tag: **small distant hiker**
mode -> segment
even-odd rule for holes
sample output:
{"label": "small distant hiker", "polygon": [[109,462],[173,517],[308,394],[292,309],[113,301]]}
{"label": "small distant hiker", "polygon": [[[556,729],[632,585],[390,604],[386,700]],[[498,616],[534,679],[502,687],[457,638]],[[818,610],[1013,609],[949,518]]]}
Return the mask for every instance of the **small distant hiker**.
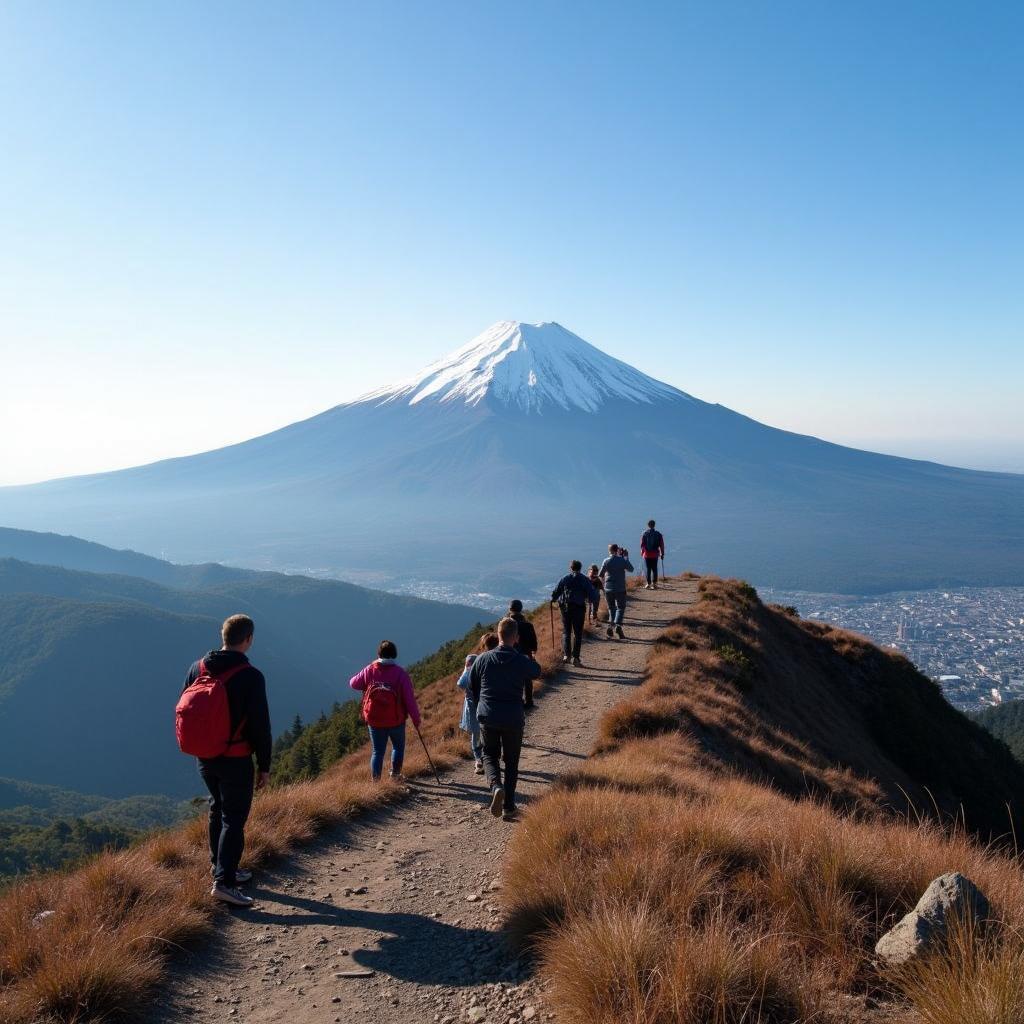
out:
{"label": "small distant hiker", "polygon": [[604,592],[609,616],[607,635],[609,639],[616,634],[620,640],[625,638],[622,626],[626,602],[626,576],[635,570],[629,559],[627,550],[614,543],[609,545],[609,556],[604,560],[599,573],[605,584]]}
{"label": "small distant hiker", "polygon": [[419,728],[421,719],[411,680],[403,668],[397,664],[398,650],[391,640],[382,640],[378,647],[378,657],[350,680],[350,688],[363,693],[361,713],[369,732],[372,750],[370,764],[372,780],[377,781],[381,779],[388,741],[392,748],[389,776],[400,780],[404,759],[407,717],[411,717],[415,728]]}
{"label": "small distant hiker", "polygon": [[[481,734],[485,775],[491,794],[490,809],[492,814],[508,821],[514,820],[516,815],[515,797],[525,718],[523,699],[526,683],[537,679],[541,673],[540,664],[515,649],[518,627],[514,619],[505,617],[498,624],[499,646],[491,651],[478,655],[470,670],[469,691],[475,703]],[[504,761],[504,783],[502,777],[499,760]]]}
{"label": "small distant hiker", "polygon": [[589,567],[588,578],[596,593],[590,607],[590,621],[597,621],[600,607],[600,598],[604,588],[604,583],[600,576],[598,564],[593,564]]}
{"label": "small distant hiker", "polygon": [[470,670],[478,655],[494,649],[499,645],[498,633],[488,632],[481,637],[475,650],[466,657],[464,670],[457,681],[457,686],[466,692],[462,715],[459,726],[461,730],[470,733],[470,743],[475,763],[475,774],[483,775],[483,751],[479,725],[476,713],[476,706],[469,688]]}
{"label": "small distant hiker", "polygon": [[[198,771],[210,793],[208,834],[213,881],[212,896],[220,901],[244,908],[255,902],[237,888],[251,879],[251,872],[238,867],[244,848],[244,830],[251,808],[254,789],[261,789],[268,783],[271,763],[272,736],[264,675],[249,662],[247,654],[254,640],[254,621],[246,615],[236,614],[225,620],[221,628],[222,648],[208,653],[189,668],[176,710],[176,730],[180,749],[198,757]],[[253,755],[258,773],[254,776]]]}
{"label": "small distant hiker", "polygon": [[655,527],[654,519],[648,521],[648,528],[641,537],[641,554],[646,566],[646,578],[645,589],[657,589],[658,581],[658,566],[659,558],[664,559],[665,548],[663,535]]}
{"label": "small distant hiker", "polygon": [[582,641],[587,610],[598,598],[598,593],[587,577],[582,574],[582,563],[578,560],[573,560],[570,564],[570,572],[561,579],[552,593],[552,601],[557,602],[561,613],[563,625],[563,663],[567,663],[571,660],[574,666],[580,667]]}
{"label": "small distant hiker", "polygon": [[[534,626],[523,614],[523,604],[521,600],[515,599],[510,602],[508,616],[516,621],[518,632],[517,640],[515,646],[518,651],[531,659],[535,658],[538,647],[538,640]],[[533,691],[533,680],[528,680],[525,687],[524,705],[528,710],[534,708]]]}

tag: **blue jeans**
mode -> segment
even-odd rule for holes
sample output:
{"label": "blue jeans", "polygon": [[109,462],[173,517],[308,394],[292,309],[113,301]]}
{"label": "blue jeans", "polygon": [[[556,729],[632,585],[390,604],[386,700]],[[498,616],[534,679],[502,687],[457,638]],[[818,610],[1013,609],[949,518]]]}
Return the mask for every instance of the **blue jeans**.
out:
{"label": "blue jeans", "polygon": [[403,724],[388,728],[368,726],[372,749],[370,764],[372,777],[375,781],[381,777],[388,741],[392,743],[391,768],[391,774],[400,774],[403,765],[406,733],[406,726]]}
{"label": "blue jeans", "polygon": [[626,591],[609,591],[605,590],[605,595],[609,616],[609,626],[614,625],[621,626],[623,621],[625,605],[626,605]]}

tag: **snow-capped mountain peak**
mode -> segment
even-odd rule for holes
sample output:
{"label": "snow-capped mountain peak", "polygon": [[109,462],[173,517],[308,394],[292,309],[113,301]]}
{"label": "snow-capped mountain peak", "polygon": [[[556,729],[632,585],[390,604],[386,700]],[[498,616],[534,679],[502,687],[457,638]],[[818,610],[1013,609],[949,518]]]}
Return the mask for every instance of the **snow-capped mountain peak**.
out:
{"label": "snow-capped mountain peak", "polygon": [[490,327],[467,344],[400,383],[373,391],[358,400],[378,404],[401,401],[413,406],[424,402],[478,404],[486,399],[525,412],[541,411],[546,407],[595,411],[606,401],[614,399],[637,403],[690,398],[682,392],[654,379],[619,360],[609,356],[555,322],[532,324],[503,320]]}

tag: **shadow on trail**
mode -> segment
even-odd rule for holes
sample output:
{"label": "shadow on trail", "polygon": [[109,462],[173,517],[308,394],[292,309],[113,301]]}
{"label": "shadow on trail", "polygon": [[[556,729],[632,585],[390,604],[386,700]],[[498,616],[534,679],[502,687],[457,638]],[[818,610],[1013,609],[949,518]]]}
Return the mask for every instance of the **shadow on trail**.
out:
{"label": "shadow on trail", "polygon": [[246,913],[246,919],[256,923],[297,928],[309,926],[363,929],[374,934],[383,933],[376,949],[352,949],[352,964],[401,980],[421,984],[462,987],[498,981],[508,976],[508,968],[516,959],[508,950],[501,933],[479,928],[455,926],[424,915],[340,907],[321,901],[286,893],[258,890],[253,893],[260,900],[260,907],[276,903],[294,908],[290,914],[255,908]]}

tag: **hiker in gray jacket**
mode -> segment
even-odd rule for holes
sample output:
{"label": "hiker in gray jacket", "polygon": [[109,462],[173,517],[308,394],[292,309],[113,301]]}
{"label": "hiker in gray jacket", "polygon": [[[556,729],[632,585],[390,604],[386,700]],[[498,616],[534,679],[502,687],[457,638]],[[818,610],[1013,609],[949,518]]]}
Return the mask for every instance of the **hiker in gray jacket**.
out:
{"label": "hiker in gray jacket", "polygon": [[634,568],[628,557],[628,551],[613,543],[609,547],[609,557],[604,560],[599,573],[605,584],[605,595],[609,616],[609,622],[606,636],[611,639],[616,633],[619,639],[625,639],[622,626],[626,601],[626,578],[628,573],[634,573]]}
{"label": "hiker in gray jacket", "polygon": [[[517,620],[506,617],[498,623],[499,647],[479,655],[470,669],[469,689],[474,701],[481,733],[484,770],[491,793],[490,812],[508,821],[515,820],[515,797],[519,762],[525,723],[524,692],[526,682],[540,677],[541,669],[538,663],[515,649],[518,632]],[[499,759],[503,759],[505,770],[504,785],[502,781]]]}

